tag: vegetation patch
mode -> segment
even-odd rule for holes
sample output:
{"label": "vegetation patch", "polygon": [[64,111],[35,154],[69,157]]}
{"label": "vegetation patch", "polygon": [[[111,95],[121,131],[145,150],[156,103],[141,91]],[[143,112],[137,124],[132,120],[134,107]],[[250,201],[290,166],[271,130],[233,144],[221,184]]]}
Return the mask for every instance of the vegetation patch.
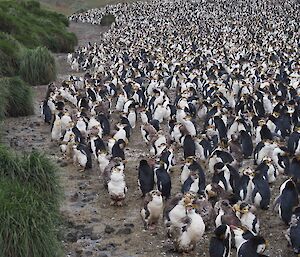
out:
{"label": "vegetation patch", "polygon": [[27,184],[23,184],[19,182],[13,181],[8,178],[1,177],[0,182],[0,200],[1,204],[0,215],[1,224],[0,231],[0,256],[27,257],[55,257],[62,256],[61,251],[61,246],[57,238],[56,222],[58,214],[56,210],[51,208],[51,207],[44,198],[44,195],[39,193],[34,186]]}
{"label": "vegetation patch", "polygon": [[72,52],[77,43],[76,35],[67,31],[68,20],[64,15],[46,10],[40,8],[40,3],[35,1],[23,1],[20,3],[13,0],[0,1],[0,31],[8,33],[25,46],[29,48],[34,48],[40,46],[45,46],[50,50],[56,52]]}
{"label": "vegetation patch", "polygon": [[102,26],[110,26],[111,24],[115,22],[115,16],[112,14],[106,14],[108,15],[103,16],[100,23]]}
{"label": "vegetation patch", "polygon": [[38,47],[35,49],[27,49],[24,53],[20,66],[20,73],[23,79],[29,83],[33,85],[46,84],[56,79],[56,72],[55,59],[48,50],[44,47]]}
{"label": "vegetation patch", "polygon": [[34,113],[33,100],[33,92],[31,86],[26,83],[18,77],[14,77],[8,78],[9,77],[0,78],[0,119],[6,116],[14,117],[30,115]]}

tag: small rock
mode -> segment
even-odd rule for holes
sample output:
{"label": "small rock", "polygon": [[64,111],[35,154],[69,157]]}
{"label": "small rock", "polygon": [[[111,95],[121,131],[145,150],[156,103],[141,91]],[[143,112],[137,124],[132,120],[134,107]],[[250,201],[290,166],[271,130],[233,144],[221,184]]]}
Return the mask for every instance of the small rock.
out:
{"label": "small rock", "polygon": [[97,257],[107,257],[109,256],[105,253],[99,253]]}
{"label": "small rock", "polygon": [[134,226],[134,224],[132,223],[125,223],[124,226],[127,227],[133,228]]}
{"label": "small rock", "polygon": [[85,256],[91,256],[93,254],[92,251],[85,251]]}
{"label": "small rock", "polygon": [[116,230],[114,228],[109,225],[106,225],[104,232],[108,234],[110,234],[114,232]]}
{"label": "small rock", "polygon": [[117,235],[126,234],[127,234],[127,235],[132,233],[132,229],[129,227],[124,227],[126,228],[122,228],[117,231]]}
{"label": "small rock", "polygon": [[101,235],[100,235],[96,233],[92,233],[91,238],[91,240],[97,240],[101,238]]}
{"label": "small rock", "polygon": [[64,167],[68,166],[68,163],[63,161],[60,163],[60,167]]}
{"label": "small rock", "polygon": [[77,240],[77,232],[75,230],[71,230],[73,231],[68,232],[65,238],[66,241],[69,242],[76,242]]}

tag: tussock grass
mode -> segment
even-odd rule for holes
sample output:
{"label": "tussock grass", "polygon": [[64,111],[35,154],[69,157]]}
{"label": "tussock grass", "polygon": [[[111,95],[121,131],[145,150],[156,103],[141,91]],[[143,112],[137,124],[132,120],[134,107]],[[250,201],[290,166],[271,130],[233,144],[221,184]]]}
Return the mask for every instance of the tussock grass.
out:
{"label": "tussock grass", "polygon": [[103,16],[100,23],[102,26],[109,26],[113,23],[115,22],[115,16],[111,14],[106,14],[108,15]]}
{"label": "tussock grass", "polygon": [[20,2],[13,0],[4,0],[0,2],[0,30],[11,35],[21,43],[29,48],[34,48],[42,45],[55,52],[72,52],[77,43],[76,36],[72,33],[68,32],[66,28],[69,23],[67,18],[63,14],[59,14],[51,11],[45,10],[40,8],[40,3],[35,1],[24,1]]}
{"label": "tussock grass", "polygon": [[3,95],[4,102],[0,101],[0,118],[6,116],[14,117],[30,115],[34,113],[33,100],[33,92],[31,86],[26,83],[18,77],[14,77],[10,78],[5,77],[0,79],[0,99]]}
{"label": "tussock grass", "polygon": [[27,82],[33,85],[43,84],[47,84],[52,81],[56,79],[56,72],[55,59],[48,50],[44,47],[38,47],[34,50],[28,49],[24,52],[20,66],[20,73],[22,78]]}
{"label": "tussock grass", "polygon": [[11,257],[62,257],[61,246],[57,238],[56,224],[58,217],[57,211],[50,206],[44,198],[44,195],[39,193],[34,186],[27,184],[23,184],[20,182],[13,181],[8,178],[1,177],[0,182],[0,203],[1,201],[0,216],[1,223],[0,230],[0,256]]}
{"label": "tussock grass", "polygon": [[3,76],[12,76],[18,72],[19,66],[19,59],[23,48],[21,44],[11,36],[6,33],[0,31],[0,77]]}
{"label": "tussock grass", "polygon": [[23,184],[27,184],[34,187],[37,192],[43,196],[45,201],[54,209],[58,209],[59,202],[61,194],[61,189],[59,185],[58,172],[57,166],[52,163],[49,159],[42,154],[38,152],[33,152],[28,154],[24,154],[24,156],[19,156],[13,153],[3,146],[0,146],[0,177],[5,177],[14,180]]}

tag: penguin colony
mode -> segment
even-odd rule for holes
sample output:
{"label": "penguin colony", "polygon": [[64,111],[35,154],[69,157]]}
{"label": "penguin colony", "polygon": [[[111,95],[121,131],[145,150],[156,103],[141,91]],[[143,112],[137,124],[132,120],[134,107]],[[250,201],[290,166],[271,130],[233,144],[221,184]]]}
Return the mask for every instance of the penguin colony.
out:
{"label": "penguin colony", "polygon": [[[300,116],[299,1],[152,1],[145,3],[119,4],[72,15],[69,20],[99,24],[104,14],[113,13],[117,20],[104,35],[100,44],[89,44],[68,55],[68,60],[73,69],[86,71],[83,77],[72,76],[60,86],[50,85],[46,98],[42,105],[45,122],[50,123],[52,140],[58,142],[64,155],[85,170],[91,169],[96,159],[101,175],[101,179],[111,199],[111,205],[122,206],[126,201],[126,155],[133,129],[140,132],[150,158],[138,160],[137,178],[143,200],[140,214],[145,230],[154,230],[162,218],[166,232],[173,242],[176,250],[180,252],[193,251],[207,229],[215,232],[210,240],[209,251],[211,257],[228,257],[236,251],[238,257],[263,256],[268,243],[261,234],[259,213],[272,207],[286,226],[285,236],[295,254],[300,254],[300,218],[299,195],[300,161]],[[274,192],[279,192],[274,203],[271,203],[271,186],[278,178],[285,182]],[[172,192],[172,182],[175,176],[180,176],[181,192]],[[174,172],[180,166],[180,173]]]}

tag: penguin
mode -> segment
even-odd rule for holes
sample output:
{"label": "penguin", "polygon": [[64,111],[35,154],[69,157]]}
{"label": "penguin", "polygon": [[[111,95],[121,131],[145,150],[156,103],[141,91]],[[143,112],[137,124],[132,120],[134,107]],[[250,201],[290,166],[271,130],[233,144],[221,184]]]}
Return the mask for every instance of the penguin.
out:
{"label": "penguin", "polygon": [[131,108],[130,107],[129,112],[127,117],[129,122],[132,129],[134,129],[136,125],[137,116],[135,108]]}
{"label": "penguin", "polygon": [[97,115],[97,120],[100,122],[103,133],[103,135],[109,135],[110,133],[110,123],[108,117],[103,113],[101,113]]}
{"label": "penguin", "polygon": [[54,119],[52,124],[51,133],[51,140],[56,141],[58,141],[62,136],[61,123],[61,119],[59,115],[60,114],[55,114]]}
{"label": "penguin", "polygon": [[156,190],[152,190],[146,194],[144,199],[143,206],[140,212],[142,219],[144,223],[144,228],[147,229],[154,229],[157,224],[160,217],[163,211],[163,199],[160,191]]}
{"label": "penguin", "polygon": [[293,176],[295,178],[300,179],[300,155],[297,155],[292,159],[289,170],[289,175]]}
{"label": "penguin", "polygon": [[120,139],[116,141],[112,148],[112,158],[119,157],[123,160],[125,160],[125,156],[124,149],[126,144],[124,140],[122,139]]}
{"label": "penguin", "polygon": [[160,160],[164,162],[166,165],[166,169],[169,174],[172,168],[175,164],[174,150],[174,146],[171,146],[166,148],[161,152],[160,156]]}
{"label": "penguin", "polygon": [[[299,215],[300,213],[296,214],[294,213],[291,217],[291,221],[290,221],[288,230],[286,232],[285,236],[288,241],[289,244],[292,248],[294,253],[299,255],[300,253],[300,217]],[[299,208],[300,207],[296,208],[299,209]]]}
{"label": "penguin", "polygon": [[92,167],[92,158],[91,153],[89,149],[85,144],[80,143],[76,145],[74,145],[74,155],[73,159],[74,163],[78,163],[80,166],[84,168],[84,170],[93,168]]}
{"label": "penguin", "polygon": [[98,152],[105,151],[107,151],[106,146],[102,138],[101,138],[97,135],[95,136],[91,136],[89,140],[89,148],[90,152],[94,154],[95,158],[97,158],[98,154]]}
{"label": "penguin", "polygon": [[111,171],[111,173],[108,180],[107,187],[109,194],[111,198],[111,202],[110,205],[112,205],[123,206],[127,191],[128,190],[126,185],[125,178],[123,171],[118,167],[113,167]]}
{"label": "penguin", "polygon": [[251,238],[243,243],[242,244],[237,250],[237,257],[262,257],[267,255],[263,255],[264,250],[265,252],[266,246],[267,244],[265,239],[261,236],[255,236]]}
{"label": "penguin", "polygon": [[241,226],[241,222],[239,218],[238,218],[233,210],[233,209],[228,200],[221,200],[216,203],[214,208],[217,215],[215,221],[216,228],[222,224],[226,224],[230,226],[232,225],[237,226]]}
{"label": "penguin", "polygon": [[42,103],[41,108],[42,106],[42,114],[44,117],[44,122],[49,124],[50,126],[52,119],[52,113],[47,100],[44,100]]}
{"label": "penguin", "polygon": [[246,227],[248,230],[252,232],[252,234],[257,235],[259,232],[260,227],[260,223],[258,219],[255,214],[256,208],[247,203],[243,202],[241,202],[236,204],[232,207],[235,209],[237,217],[241,220],[242,226]]}
{"label": "penguin", "polygon": [[109,164],[109,160],[107,155],[107,151],[102,149],[99,149],[97,155],[97,159],[100,170],[102,175],[105,169],[108,165]]}
{"label": "penguin", "polygon": [[222,224],[214,230],[214,234],[210,240],[209,249],[209,251],[210,257],[230,257],[231,249],[231,231],[230,226],[226,225],[227,224]]}
{"label": "penguin", "polygon": [[183,193],[190,192],[196,193],[200,193],[199,182],[199,176],[197,172],[195,171],[191,171],[189,177],[187,178],[182,186],[181,192]]}
{"label": "penguin", "polygon": [[186,211],[186,215],[185,219],[184,224],[181,228],[178,236],[175,243],[177,252],[188,252],[192,251],[195,247],[197,242],[199,242],[203,235],[205,231],[205,225],[202,218],[200,214],[196,213],[196,211],[192,203],[189,203],[185,205]]}
{"label": "penguin", "polygon": [[298,193],[296,185],[293,180],[294,179],[287,179],[280,187],[280,194],[276,199],[274,204],[274,208],[278,206],[278,210],[280,218],[284,221],[286,225],[288,225],[291,219],[291,217],[293,213],[293,209],[299,204],[299,200]]}
{"label": "penguin", "polygon": [[165,168],[165,164],[161,161],[158,167],[154,169],[155,179],[157,187],[157,189],[161,192],[163,197],[166,199],[167,199],[170,197],[171,193],[171,179],[169,174]]}
{"label": "penguin", "polygon": [[173,233],[176,229],[181,228],[183,224],[182,221],[186,214],[185,204],[192,202],[191,198],[184,195],[181,193],[179,193],[167,201],[163,212],[164,222],[167,228],[167,233],[169,237],[174,237]]}
{"label": "penguin", "polygon": [[247,159],[251,157],[253,152],[253,145],[251,135],[249,135],[249,133],[244,130],[240,131],[240,141],[244,158]]}
{"label": "penguin", "polygon": [[186,159],[188,157],[195,156],[196,152],[196,148],[194,140],[191,135],[186,135],[184,139],[183,144],[184,158]]}
{"label": "penguin", "polygon": [[270,184],[276,181],[276,177],[278,176],[278,171],[277,167],[273,164],[273,162],[271,158],[265,157],[261,163],[257,166],[255,170],[260,173],[264,174],[264,175],[267,179]]}
{"label": "penguin", "polygon": [[253,179],[252,180],[254,186],[253,189],[251,197],[252,202],[256,207],[260,207],[261,209],[265,210],[269,208],[271,193],[270,194],[270,189],[268,181],[264,174],[260,172],[256,172]]}
{"label": "penguin", "polygon": [[147,161],[148,160],[141,160],[139,164],[138,171],[138,184],[143,196],[143,198],[146,194],[154,189],[154,172]]}

